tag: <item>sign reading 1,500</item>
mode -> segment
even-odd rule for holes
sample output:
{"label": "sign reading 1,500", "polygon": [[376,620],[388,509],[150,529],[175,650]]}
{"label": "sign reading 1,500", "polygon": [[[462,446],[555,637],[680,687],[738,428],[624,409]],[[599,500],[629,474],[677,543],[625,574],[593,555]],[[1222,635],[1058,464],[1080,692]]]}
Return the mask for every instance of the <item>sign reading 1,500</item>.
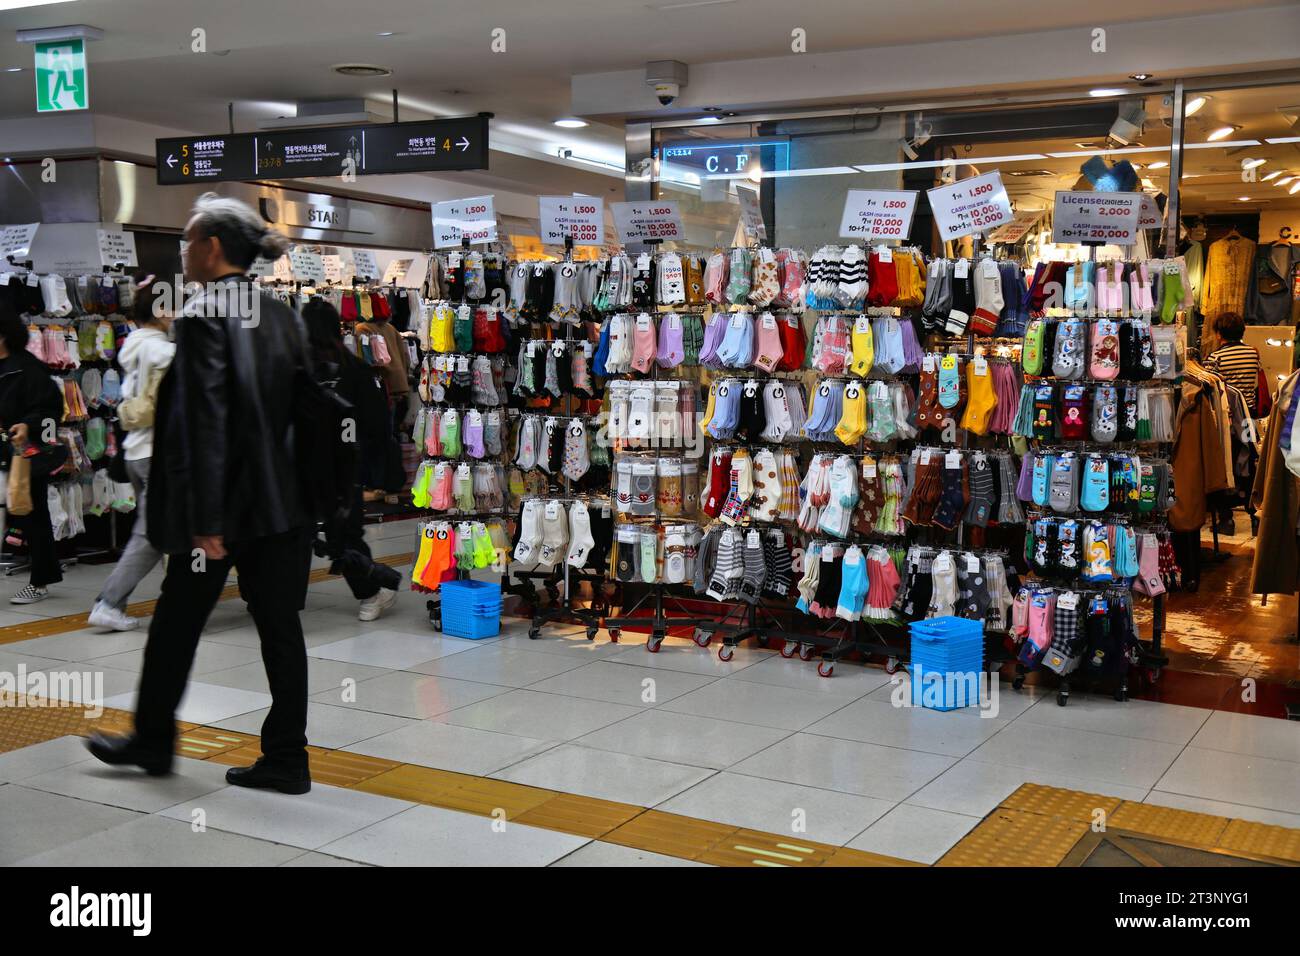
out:
{"label": "sign reading 1,500", "polygon": [[465,206],[461,209],[457,210],[453,208],[452,213],[455,215],[466,216],[483,215],[488,212],[488,208],[486,204],[479,203]]}
{"label": "sign reading 1,500", "polygon": [[883,208],[890,209],[902,209],[907,207],[908,203],[906,200],[898,199],[890,199],[884,201]]}
{"label": "sign reading 1,500", "polygon": [[994,185],[991,181],[972,188],[968,191],[968,195],[973,198],[986,193],[990,193],[994,190]]}
{"label": "sign reading 1,500", "polygon": [[648,209],[633,208],[633,214],[639,216],[662,216],[671,215],[672,211],[671,207],[656,207]]}

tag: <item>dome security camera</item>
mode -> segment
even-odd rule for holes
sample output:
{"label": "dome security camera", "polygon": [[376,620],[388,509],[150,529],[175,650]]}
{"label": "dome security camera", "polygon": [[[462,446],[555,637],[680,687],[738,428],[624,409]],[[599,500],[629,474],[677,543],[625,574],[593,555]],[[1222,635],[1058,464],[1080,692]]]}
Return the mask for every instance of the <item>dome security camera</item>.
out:
{"label": "dome security camera", "polygon": [[673,60],[647,62],[645,70],[645,83],[653,89],[656,97],[661,105],[669,106],[680,96],[681,88],[687,84],[688,76],[688,68],[686,64]]}

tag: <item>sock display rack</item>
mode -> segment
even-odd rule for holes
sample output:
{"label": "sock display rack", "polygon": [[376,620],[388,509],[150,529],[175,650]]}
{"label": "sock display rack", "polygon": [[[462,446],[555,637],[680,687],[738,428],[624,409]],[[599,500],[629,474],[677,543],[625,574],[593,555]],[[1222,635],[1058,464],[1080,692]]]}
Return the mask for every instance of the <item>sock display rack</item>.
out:
{"label": "sock display rack", "polygon": [[[1030,269],[1006,257],[930,258],[909,247],[824,247],[812,253],[743,246],[702,255],[663,252],[585,262],[514,262],[505,281],[515,377],[511,390],[511,502],[518,510],[510,588],[533,602],[532,636],[548,620],[574,621],[593,638],[599,626],[648,628],[647,650],[655,653],[672,630],[690,628],[701,647],[718,639],[721,660],[749,639],[818,663],[826,677],[846,655],[883,658],[891,672],[908,659],[907,621],[950,614],[979,621],[986,635],[985,668],[1017,660],[1019,677],[1040,666],[1059,675],[1062,704],[1080,677],[1120,677],[1135,662],[1158,674],[1163,623],[1162,573],[1172,563],[1162,517],[1174,495],[1168,453],[1172,441],[1185,277],[1182,263],[1041,263]],[[1152,641],[1137,641],[1132,592],[1154,599]],[[594,590],[589,607],[577,601],[581,584]],[[551,604],[542,607],[534,582],[544,582]]]}
{"label": "sock display rack", "polygon": [[[519,407],[511,485],[512,503],[518,510],[510,576],[517,582],[508,588],[532,607],[529,639],[536,639],[546,623],[565,622],[584,626],[588,640],[594,640],[609,611],[613,591],[607,570],[615,520],[609,494],[609,451],[592,437],[595,419],[590,408],[602,399],[602,387],[592,368],[595,353],[589,309],[599,271],[595,263],[575,263],[570,241],[560,262],[518,262],[511,267],[510,315],[520,333],[512,399]],[[582,586],[590,588],[591,600],[586,606],[580,603]],[[540,305],[550,284],[550,308]],[[544,587],[548,601],[543,603],[536,584]]]}
{"label": "sock display rack", "polygon": [[[135,325],[123,316],[131,310],[135,286],[122,265],[105,266],[100,274],[65,276],[35,272],[31,261],[15,261],[10,257],[8,267],[0,267],[0,291],[28,324],[28,350],[46,363],[63,397],[64,407],[56,438],[70,452],[66,466],[50,479],[48,503],[56,542],[73,541],[74,550],[59,559],[65,563],[100,557],[115,557],[119,552],[116,514],[132,512],[135,507],[134,491],[129,482],[115,482],[108,475],[108,463],[117,452],[116,405],[120,399],[121,373],[115,364],[116,348]],[[87,518],[105,520],[104,546],[89,546],[75,542],[87,532]],[[7,533],[0,533],[0,564],[8,576],[28,569],[28,562],[4,555]],[[0,498],[0,511],[7,525],[8,509]]]}

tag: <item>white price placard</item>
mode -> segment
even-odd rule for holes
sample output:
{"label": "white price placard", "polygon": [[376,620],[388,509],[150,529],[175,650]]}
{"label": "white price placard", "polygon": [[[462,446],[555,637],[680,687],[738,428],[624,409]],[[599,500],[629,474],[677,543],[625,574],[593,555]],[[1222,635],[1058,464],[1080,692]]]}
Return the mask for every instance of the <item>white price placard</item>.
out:
{"label": "white price placard", "polygon": [[322,255],[322,261],[325,281],[335,283],[340,283],[343,279],[343,263],[342,256],[338,255]]}
{"label": "white price placard", "polygon": [[439,249],[460,246],[465,240],[474,245],[493,242],[497,240],[497,222],[494,210],[494,196],[487,195],[465,199],[434,203],[432,211],[434,247]]}
{"label": "white price placard", "polygon": [[407,272],[413,261],[411,258],[405,259],[394,259],[390,261],[385,270],[382,279],[382,284],[388,284],[404,279]]}
{"label": "white price placard", "polygon": [[1163,217],[1154,198],[1148,194],[1142,193],[1139,212],[1138,229],[1142,230],[1163,227]]}
{"label": "white price placard", "polygon": [[610,204],[616,229],[622,244],[652,240],[683,241],[684,233],[678,203],[674,201],[649,201],[645,202],[617,202]]}
{"label": "white price placard", "polygon": [[311,283],[322,283],[325,277],[324,267],[321,255],[310,251],[295,248],[290,251],[291,270],[295,280]]}
{"label": "white price placard", "polygon": [[276,263],[263,257],[258,256],[249,268],[249,275],[259,278],[270,278],[274,277],[276,268]]}
{"label": "white price placard", "polygon": [[985,233],[1011,221],[1013,216],[1008,195],[999,172],[995,171],[947,185],[932,188],[926,192],[943,240],[948,241],[974,234]]}
{"label": "white price placard", "polygon": [[742,225],[749,236],[760,239],[767,239],[767,232],[765,222],[762,215],[758,190],[743,186],[737,185],[736,192],[739,203]]}
{"label": "white price placard", "polygon": [[0,228],[0,260],[6,260],[10,255],[16,259],[23,259],[30,256],[31,248],[37,231],[39,227],[38,223],[16,225],[7,225]]}
{"label": "white price placard", "polygon": [[417,254],[410,261],[404,273],[398,280],[398,285],[404,288],[420,288],[423,284],[429,269],[429,256],[422,254]]}
{"label": "white price placard", "polygon": [[910,190],[852,190],[847,191],[839,232],[839,237],[869,240],[874,239],[907,239],[909,235],[918,193]]}
{"label": "white price placard", "polygon": [[571,196],[539,196],[539,225],[541,242],[550,245],[563,245],[566,238],[572,238],[575,245],[601,245],[604,241],[604,202],[601,197]]}
{"label": "white price placard", "polygon": [[1141,193],[1069,191],[1056,191],[1053,220],[1053,241],[1058,244],[1098,243],[1103,244],[1131,245],[1136,242]]}
{"label": "white price placard", "polygon": [[367,279],[373,280],[379,277],[380,272],[374,252],[370,250],[354,249],[352,253],[354,275],[359,279]]}
{"label": "white price placard", "polygon": [[1022,240],[1025,236],[1041,219],[1043,215],[1043,210],[1029,210],[1027,211],[1017,211],[1011,222],[990,232],[985,238],[990,242],[1014,245]]}
{"label": "white price placard", "polygon": [[138,265],[134,235],[125,231],[98,229],[97,236],[101,265],[112,267],[119,266],[134,266]]}

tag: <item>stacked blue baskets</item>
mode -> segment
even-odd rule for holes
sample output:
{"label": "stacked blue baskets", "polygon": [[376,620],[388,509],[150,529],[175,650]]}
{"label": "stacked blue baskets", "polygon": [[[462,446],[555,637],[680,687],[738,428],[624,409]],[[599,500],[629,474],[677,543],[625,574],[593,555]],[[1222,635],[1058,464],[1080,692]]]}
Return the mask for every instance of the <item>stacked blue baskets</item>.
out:
{"label": "stacked blue baskets", "polygon": [[500,631],[502,608],[501,584],[470,580],[444,581],[440,586],[442,631],[446,634],[467,639],[480,639],[498,635]]}
{"label": "stacked blue baskets", "polygon": [[984,636],[982,622],[949,616],[914,622],[910,625],[911,643],[909,672],[911,676],[912,705],[947,711],[978,704],[983,667]]}

